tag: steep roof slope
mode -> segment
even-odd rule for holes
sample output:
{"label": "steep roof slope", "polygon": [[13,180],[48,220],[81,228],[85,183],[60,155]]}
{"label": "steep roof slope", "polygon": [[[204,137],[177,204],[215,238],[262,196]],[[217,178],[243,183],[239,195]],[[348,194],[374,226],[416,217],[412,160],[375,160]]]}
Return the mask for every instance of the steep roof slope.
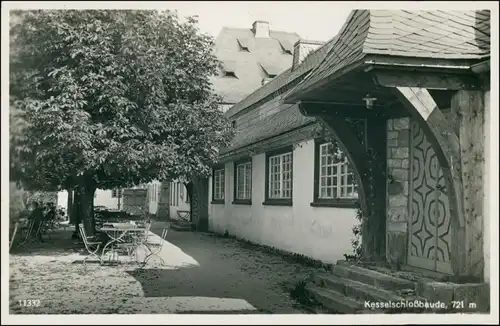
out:
{"label": "steep roof slope", "polygon": [[217,57],[222,63],[225,69],[232,71],[235,76],[225,76],[223,71],[219,76],[212,79],[213,86],[216,92],[224,98],[225,103],[236,103],[252,92],[256,89],[262,86],[262,79],[268,77],[273,77],[284,71],[292,65],[293,53],[293,44],[301,38],[295,33],[291,33],[269,30],[269,37],[260,37],[256,38],[252,29],[236,28],[232,28],[224,27],[218,36],[215,41],[215,53]]}
{"label": "steep roof slope", "polygon": [[358,63],[368,55],[375,55],[435,59],[479,59],[490,56],[490,12],[486,10],[480,11],[439,11],[371,10],[353,10],[338,34],[336,40],[325,58],[304,82],[300,84],[286,101],[293,101],[296,94],[304,91],[317,82],[335,74],[342,74],[342,70],[346,69],[353,64]]}
{"label": "steep roof slope", "polygon": [[301,64],[294,69],[289,68],[285,71],[263,86],[259,88],[236,104],[226,113],[229,118],[237,114],[251,106],[256,104],[272,96],[272,94],[292,84],[300,81],[308,73],[322,61],[333,43],[334,39],[331,40],[308,55]]}
{"label": "steep roof slope", "polygon": [[235,137],[229,146],[220,150],[222,155],[246,146],[275,136],[280,134],[306,125],[315,121],[315,119],[303,116],[296,105],[285,104],[281,102],[282,97],[284,96],[314,68],[317,64],[323,60],[334,40],[333,39],[308,55],[303,62],[292,70],[291,68],[280,74],[271,81],[258,89],[231,108],[227,113],[228,116],[243,115],[250,111],[259,109],[261,106],[277,98],[279,102],[277,112],[264,119],[257,119],[253,120],[252,124],[245,125],[245,128],[238,127]]}

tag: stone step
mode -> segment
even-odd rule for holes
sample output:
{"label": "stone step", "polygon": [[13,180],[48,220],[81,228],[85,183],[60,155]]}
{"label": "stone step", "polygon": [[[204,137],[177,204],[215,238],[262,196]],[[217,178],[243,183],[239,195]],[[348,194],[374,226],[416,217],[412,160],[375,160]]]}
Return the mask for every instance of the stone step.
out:
{"label": "stone step", "polygon": [[317,286],[309,282],[306,286],[306,291],[320,304],[325,308],[332,313],[341,314],[350,314],[359,313],[364,310],[363,303],[357,301],[353,299],[347,297],[340,293],[336,291],[323,288]]}
{"label": "stone step", "polygon": [[[416,313],[427,311],[438,311],[430,308],[426,308],[410,307],[410,305],[416,301],[425,303],[425,299],[414,296],[404,297],[397,294],[368,284],[339,277],[334,275],[322,274],[316,274],[313,278],[314,285],[329,293],[332,293],[337,296],[343,296],[361,304],[363,309],[355,311],[358,313]],[[378,305],[388,305],[386,306],[376,306]]]}
{"label": "stone step", "polygon": [[346,278],[350,280],[356,281],[391,291],[404,290],[416,290],[417,283],[407,280],[398,278],[379,272],[357,266],[345,264],[336,264],[333,268],[332,274],[342,278]]}
{"label": "stone step", "polygon": [[314,282],[319,286],[334,290],[356,300],[363,301],[385,302],[394,301],[400,301],[407,299],[401,296],[400,296],[393,292],[380,288],[364,283],[347,279],[330,274],[318,274],[314,276]]}

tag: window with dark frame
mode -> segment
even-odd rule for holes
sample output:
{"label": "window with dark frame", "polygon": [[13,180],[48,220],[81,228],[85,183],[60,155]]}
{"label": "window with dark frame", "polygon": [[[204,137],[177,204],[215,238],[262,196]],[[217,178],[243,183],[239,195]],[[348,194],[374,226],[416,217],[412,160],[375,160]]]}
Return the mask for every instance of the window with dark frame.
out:
{"label": "window with dark frame", "polygon": [[346,156],[344,156],[339,160],[335,158],[334,147],[332,143],[321,140],[315,140],[315,163],[314,194],[314,200],[311,206],[345,207],[348,208],[357,206],[358,195],[352,168]]}
{"label": "window with dark frame", "polygon": [[290,146],[273,152],[266,153],[266,184],[265,186],[266,194],[264,205],[275,205],[292,206],[293,180],[293,147]]}
{"label": "window with dark frame", "polygon": [[213,170],[212,189],[212,203],[224,203],[225,197],[225,169],[224,167],[220,167]]}
{"label": "window with dark frame", "polygon": [[233,204],[251,204],[252,186],[252,164],[251,160],[246,160],[244,161],[235,162],[234,174],[234,200]]}
{"label": "window with dark frame", "polygon": [[116,189],[112,189],[112,192],[111,197],[113,198],[122,197],[122,189],[118,188],[114,188]]}

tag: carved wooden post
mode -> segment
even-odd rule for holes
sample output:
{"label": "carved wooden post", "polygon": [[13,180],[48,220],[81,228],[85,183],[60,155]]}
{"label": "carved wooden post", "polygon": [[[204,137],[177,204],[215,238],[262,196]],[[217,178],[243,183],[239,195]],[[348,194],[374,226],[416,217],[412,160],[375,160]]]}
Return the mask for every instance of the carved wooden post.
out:
{"label": "carved wooden post", "polygon": [[483,278],[484,263],[483,248],[483,214],[482,210],[484,155],[484,112],[483,93],[479,91],[471,91],[459,90],[454,96],[452,102],[452,117],[446,117],[438,107],[427,89],[415,87],[396,87],[399,97],[413,115],[418,121],[432,145],[440,164],[445,178],[447,193],[450,203],[450,212],[451,216],[450,229],[452,244],[450,250],[451,266],[456,277],[465,277],[479,280]]}

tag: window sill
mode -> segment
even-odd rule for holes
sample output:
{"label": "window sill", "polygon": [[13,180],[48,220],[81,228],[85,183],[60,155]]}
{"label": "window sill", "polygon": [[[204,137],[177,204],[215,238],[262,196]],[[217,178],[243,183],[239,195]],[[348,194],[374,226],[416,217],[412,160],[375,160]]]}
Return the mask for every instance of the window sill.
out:
{"label": "window sill", "polygon": [[213,200],[212,199],[211,204],[225,204],[225,201],[223,200]]}
{"label": "window sill", "polygon": [[237,199],[232,202],[233,205],[252,205],[252,204],[251,200],[245,200]]}
{"label": "window sill", "polygon": [[350,199],[344,198],[346,199],[326,199],[328,200],[322,199],[316,199],[314,202],[310,203],[310,206],[315,207],[324,207],[345,208],[359,208],[358,199]]}
{"label": "window sill", "polygon": [[268,199],[262,203],[263,205],[276,206],[292,206],[292,200],[288,199]]}

